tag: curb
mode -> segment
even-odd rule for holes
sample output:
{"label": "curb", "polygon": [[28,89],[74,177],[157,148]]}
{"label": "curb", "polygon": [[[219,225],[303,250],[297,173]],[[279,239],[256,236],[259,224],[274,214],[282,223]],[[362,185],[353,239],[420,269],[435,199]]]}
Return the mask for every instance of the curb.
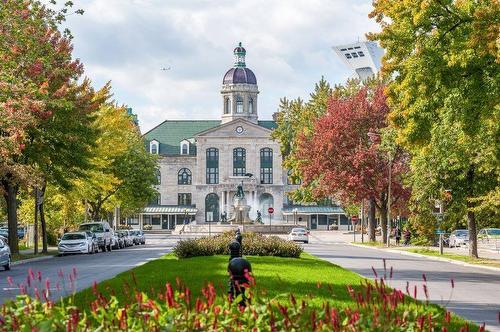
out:
{"label": "curb", "polygon": [[48,260],[54,258],[54,255],[47,255],[49,256],[37,257],[28,259],[17,261],[11,263],[11,266],[23,265],[24,264],[41,261]]}
{"label": "curb", "polygon": [[488,266],[483,266],[481,265],[468,263],[456,260],[451,259],[425,255],[406,251],[400,250],[388,249],[384,249],[380,248],[361,245],[350,243],[347,244],[357,247],[371,249],[386,252],[396,253],[404,255],[418,257],[436,261],[442,261],[458,265],[469,267],[484,269],[497,272],[500,272],[500,268]]}

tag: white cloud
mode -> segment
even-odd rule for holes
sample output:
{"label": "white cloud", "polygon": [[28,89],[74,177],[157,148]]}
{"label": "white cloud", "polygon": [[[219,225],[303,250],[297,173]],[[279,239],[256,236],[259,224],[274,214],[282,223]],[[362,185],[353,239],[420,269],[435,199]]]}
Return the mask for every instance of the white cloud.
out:
{"label": "white cloud", "polygon": [[[279,1],[261,0],[247,1],[224,0],[220,1],[106,0],[82,0],[75,5],[85,10],[84,16],[71,16],[67,24],[74,34],[75,56],[81,58],[86,67],[86,73],[98,86],[112,79],[116,101],[130,105],[138,115],[142,130],[146,131],[166,119],[218,119],[221,107],[220,91],[223,74],[233,65],[232,50],[238,41],[242,41],[247,50],[247,64],[256,74],[260,90],[259,111],[260,119],[270,119],[282,96],[306,98],[315,84],[323,75],[332,83],[341,83],[350,74],[333,52],[331,46],[365,38],[364,33],[377,29],[376,24],[367,17],[371,7],[371,0],[309,0]],[[169,67],[171,71],[161,71],[160,67]]]}

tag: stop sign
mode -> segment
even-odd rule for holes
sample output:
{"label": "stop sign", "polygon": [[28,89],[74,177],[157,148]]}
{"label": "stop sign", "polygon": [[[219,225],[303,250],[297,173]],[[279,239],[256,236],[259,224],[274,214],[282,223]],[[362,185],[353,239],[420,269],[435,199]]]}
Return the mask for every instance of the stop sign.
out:
{"label": "stop sign", "polygon": [[273,207],[269,207],[268,209],[268,213],[271,214],[275,213],[274,212],[274,208]]}
{"label": "stop sign", "polygon": [[358,216],[352,216],[351,221],[352,219],[352,223],[357,223],[358,221]]}

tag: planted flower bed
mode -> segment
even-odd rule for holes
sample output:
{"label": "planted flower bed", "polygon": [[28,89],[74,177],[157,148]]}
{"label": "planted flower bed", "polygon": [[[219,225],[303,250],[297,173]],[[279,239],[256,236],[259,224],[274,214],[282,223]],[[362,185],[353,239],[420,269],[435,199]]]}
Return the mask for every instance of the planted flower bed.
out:
{"label": "planted flower bed", "polygon": [[[298,258],[303,250],[299,245],[292,241],[285,240],[275,236],[265,236],[251,232],[241,234],[243,237],[242,243],[243,251],[243,255],[256,256],[268,256],[289,257]],[[205,237],[194,239],[181,240],[176,246],[173,251],[178,258],[186,258],[200,256],[229,255],[229,243],[234,240],[234,232],[225,232],[211,237]]]}
{"label": "planted flower bed", "polygon": [[[94,287],[94,300],[90,303],[91,309],[90,314],[82,313],[81,309],[70,305],[56,304],[50,300],[50,287],[37,291],[34,299],[26,295],[18,297],[17,301],[5,304],[1,310],[0,329],[4,331],[179,331],[377,331],[462,331],[477,330],[476,326],[469,327],[468,323],[454,317],[448,312],[436,306],[414,300],[408,290],[406,295],[401,291],[387,288],[385,279],[381,278],[373,283],[365,281],[358,288],[347,287],[354,305],[345,307],[334,305],[328,300],[323,302],[320,306],[312,305],[305,299],[298,299],[293,293],[282,299],[269,299],[260,291],[256,291],[254,280],[250,275],[247,294],[249,299],[246,306],[238,306],[239,298],[232,301],[225,296],[220,296],[211,282],[203,288],[199,297],[194,298],[190,289],[179,280],[173,285],[169,283],[157,291],[155,296],[149,297],[143,292],[134,289],[134,301],[121,307],[114,296],[106,296]],[[317,288],[324,287],[318,283]]]}

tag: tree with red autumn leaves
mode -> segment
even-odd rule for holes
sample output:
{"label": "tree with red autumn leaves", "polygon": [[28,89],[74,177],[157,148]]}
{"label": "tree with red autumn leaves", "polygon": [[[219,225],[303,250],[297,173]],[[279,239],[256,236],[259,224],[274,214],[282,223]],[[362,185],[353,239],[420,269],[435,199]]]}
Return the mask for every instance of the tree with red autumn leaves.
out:
{"label": "tree with red autumn leaves", "polygon": [[[5,0],[0,7],[0,193],[4,196],[7,208],[9,235],[9,245],[13,254],[18,252],[17,235],[17,196],[21,186],[37,186],[43,177],[41,168],[56,164],[55,158],[61,158],[68,149],[60,148],[71,139],[76,142],[83,135],[76,135],[71,126],[84,120],[78,131],[85,126],[86,116],[78,105],[87,98],[86,89],[79,86],[77,82],[84,70],[80,61],[72,58],[71,36],[69,31],[61,32],[59,28],[72,3],[67,1],[61,11],[55,11],[38,1],[25,1]],[[69,171],[73,170],[74,161],[78,161],[77,151],[64,160],[70,162],[63,166]]]}
{"label": "tree with red autumn leaves", "polygon": [[[304,185],[313,184],[313,195],[317,198],[334,197],[344,204],[360,203],[364,199],[371,201],[378,211],[380,216],[384,242],[386,238],[386,233],[388,205],[388,173],[390,163],[392,167],[391,196],[391,209],[404,208],[410,194],[410,190],[403,185],[402,178],[408,171],[408,155],[398,147],[393,151],[392,164],[389,160],[387,151],[383,149],[379,138],[381,133],[387,126],[387,116],[389,110],[384,93],[384,86],[379,84],[374,88],[364,87],[349,97],[332,97],[329,102],[327,112],[317,120],[314,126],[314,134],[310,137],[300,136],[298,140],[298,156],[303,162],[300,166]],[[371,240],[375,240],[373,217],[369,226]]]}

